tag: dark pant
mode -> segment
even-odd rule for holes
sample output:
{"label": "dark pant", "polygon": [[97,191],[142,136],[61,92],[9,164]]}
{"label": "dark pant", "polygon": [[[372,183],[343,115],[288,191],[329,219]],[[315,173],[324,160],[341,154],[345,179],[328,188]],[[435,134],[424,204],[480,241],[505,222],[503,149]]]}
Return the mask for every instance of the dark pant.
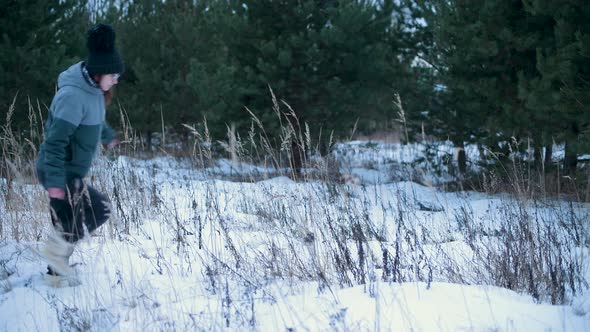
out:
{"label": "dark pant", "polygon": [[90,234],[107,221],[111,213],[109,200],[106,195],[102,194],[79,178],[75,178],[67,182],[66,196],[65,200],[51,198],[50,201],[52,222],[55,227],[62,230],[64,234],[64,238],[69,242],[74,243],[84,237],[84,225]]}

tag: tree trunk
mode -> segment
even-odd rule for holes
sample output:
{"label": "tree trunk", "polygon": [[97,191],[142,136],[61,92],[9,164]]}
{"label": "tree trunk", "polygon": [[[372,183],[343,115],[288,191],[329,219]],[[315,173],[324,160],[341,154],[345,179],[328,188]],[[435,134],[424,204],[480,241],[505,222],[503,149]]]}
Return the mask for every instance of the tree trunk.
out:
{"label": "tree trunk", "polygon": [[302,96],[302,82],[298,79],[293,79],[290,83],[290,87],[289,92],[292,97],[292,102],[290,105],[294,113],[295,117],[289,113],[286,113],[286,116],[290,121],[294,131],[293,136],[291,139],[291,159],[293,175],[296,178],[301,178],[303,165],[305,159],[304,150],[302,146],[304,144],[303,139],[300,135],[302,133],[300,125],[300,121],[305,121],[302,117],[303,110],[305,109],[305,103]]}
{"label": "tree trunk", "polygon": [[467,169],[466,167],[467,159],[466,153],[465,150],[465,145],[463,141],[460,141],[458,145],[458,152],[457,161],[460,174],[465,174]]}
{"label": "tree trunk", "polygon": [[533,151],[534,157],[534,165],[536,169],[541,169],[542,164],[543,160],[542,155],[542,147],[539,143],[535,141],[534,146],[534,153]]}
{"label": "tree trunk", "polygon": [[545,157],[544,162],[546,166],[551,165],[552,159],[552,148],[553,148],[552,144],[548,144],[545,148]]}
{"label": "tree trunk", "polygon": [[291,153],[292,165],[293,174],[295,178],[301,178],[302,174],[303,160],[303,150],[301,147],[299,140],[297,136],[299,132],[296,127],[296,132],[295,136],[291,140]]}
{"label": "tree trunk", "polygon": [[571,139],[567,139],[565,144],[565,148],[564,167],[564,174],[568,175],[572,175],[575,174],[577,167],[577,152],[575,148],[575,144]]}
{"label": "tree trunk", "polygon": [[152,138],[153,138],[152,134],[152,130],[150,129],[149,128],[146,132],[146,141],[147,151],[151,152],[152,150]]}

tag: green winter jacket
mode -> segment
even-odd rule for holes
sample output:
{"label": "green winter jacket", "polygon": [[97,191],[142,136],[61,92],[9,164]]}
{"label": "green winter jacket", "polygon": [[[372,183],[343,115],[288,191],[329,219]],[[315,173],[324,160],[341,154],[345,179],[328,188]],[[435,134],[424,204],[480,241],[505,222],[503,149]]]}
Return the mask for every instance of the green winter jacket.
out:
{"label": "green winter jacket", "polygon": [[79,62],[60,74],[58,80],[58,90],[51,104],[47,121],[45,125],[45,134],[44,141],[40,148],[36,166],[39,179],[45,188],[53,187],[66,188],[66,182],[74,178],[83,178],[88,172],[96,154],[99,141],[106,145],[115,138],[115,132],[105,123],[105,107],[103,91],[99,88],[92,86],[84,77],[82,71],[82,62]]}

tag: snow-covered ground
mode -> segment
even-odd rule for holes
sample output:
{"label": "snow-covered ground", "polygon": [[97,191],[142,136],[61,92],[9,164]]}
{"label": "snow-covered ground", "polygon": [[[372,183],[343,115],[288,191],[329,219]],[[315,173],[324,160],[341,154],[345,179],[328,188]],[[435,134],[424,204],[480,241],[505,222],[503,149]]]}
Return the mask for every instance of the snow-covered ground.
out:
{"label": "snow-covered ground", "polygon": [[[0,331],[211,330],[310,331],[326,330],[377,331],[590,331],[590,233],[590,205],[556,200],[539,201],[473,192],[446,193],[407,180],[417,170],[406,167],[431,153],[425,147],[355,141],[337,145],[334,154],[339,161],[344,183],[316,181],[296,182],[268,168],[219,160],[209,169],[196,169],[190,162],[164,158],[142,160],[120,157],[114,161],[101,158],[88,180],[112,197],[114,219],[96,234],[81,241],[71,260],[83,284],[75,287],[52,288],[43,281],[45,265],[37,254],[49,225],[41,187],[18,182],[8,203],[3,195],[0,210]],[[430,173],[430,166],[416,162],[428,184],[445,182],[447,175]],[[452,147],[442,144],[439,151],[445,155],[453,152]],[[235,176],[250,177],[257,181],[237,182]],[[467,153],[473,157],[478,152],[468,148]]]}

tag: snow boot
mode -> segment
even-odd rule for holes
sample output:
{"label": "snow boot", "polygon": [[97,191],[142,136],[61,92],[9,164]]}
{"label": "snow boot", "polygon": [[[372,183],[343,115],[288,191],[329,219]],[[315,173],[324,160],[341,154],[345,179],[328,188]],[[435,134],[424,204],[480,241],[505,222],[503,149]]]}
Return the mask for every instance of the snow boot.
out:
{"label": "snow boot", "polygon": [[74,275],[63,276],[56,273],[49,265],[47,268],[47,272],[44,277],[45,283],[49,286],[55,288],[73,287],[77,286],[81,284],[80,280]]}
{"label": "snow boot", "polygon": [[51,232],[48,235],[41,253],[47,262],[52,271],[61,276],[72,276],[76,273],[69,265],[69,259],[74,250],[74,244],[67,242],[64,238],[62,232],[57,229],[53,228]]}

